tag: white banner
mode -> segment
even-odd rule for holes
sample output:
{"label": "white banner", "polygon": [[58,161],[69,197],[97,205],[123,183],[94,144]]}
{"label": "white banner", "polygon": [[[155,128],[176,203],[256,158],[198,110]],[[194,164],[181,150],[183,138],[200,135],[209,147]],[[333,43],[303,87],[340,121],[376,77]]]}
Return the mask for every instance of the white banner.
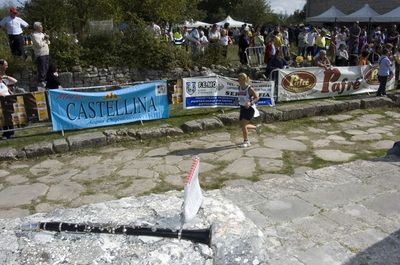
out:
{"label": "white banner", "polygon": [[[279,70],[278,91],[278,101],[289,101],[306,99],[325,98],[373,92],[374,94],[378,89],[379,85],[378,76],[378,65],[373,66],[334,67],[326,70],[319,67],[304,68]],[[388,77],[387,90],[394,89],[395,79],[393,75]],[[392,71],[395,72],[394,66]]]}
{"label": "white banner", "polygon": [[200,168],[200,160],[197,156],[193,162],[193,164],[188,176],[186,179],[184,189],[184,193],[183,214],[183,222],[189,221],[195,217],[198,211],[201,206],[203,201],[203,197],[201,188],[199,182],[198,176]]}
{"label": "white banner", "polygon": [[[239,86],[238,81],[230,78],[219,76],[210,76],[204,77],[183,78],[183,105],[185,109],[207,107],[238,107],[238,98]],[[259,95],[260,98],[257,105],[262,106],[273,106],[274,104],[273,94],[274,82],[272,81],[267,81],[259,82],[253,81],[251,85]]]}

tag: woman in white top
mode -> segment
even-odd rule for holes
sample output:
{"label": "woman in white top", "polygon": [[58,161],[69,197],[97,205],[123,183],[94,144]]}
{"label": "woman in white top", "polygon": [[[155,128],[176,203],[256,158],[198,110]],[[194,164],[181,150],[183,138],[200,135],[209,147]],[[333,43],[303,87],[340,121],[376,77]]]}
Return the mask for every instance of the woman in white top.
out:
{"label": "woman in white top", "polygon": [[[6,75],[5,72],[8,67],[8,64],[6,60],[2,59],[0,59],[0,96],[7,96],[12,94],[8,86],[13,85],[18,81],[16,79]],[[14,131],[6,131],[13,129],[13,125],[11,124],[9,125],[4,125],[3,128],[4,132],[3,130],[2,138],[10,139],[11,137],[14,133]]]}
{"label": "woman in white top", "polygon": [[238,98],[240,109],[240,114],[239,118],[240,124],[242,130],[243,138],[243,142],[238,146],[245,148],[251,145],[248,139],[248,129],[255,129],[259,135],[261,131],[261,125],[256,126],[250,123],[251,119],[255,116],[256,109],[255,105],[259,99],[259,96],[251,86],[250,83],[250,78],[244,73],[240,73],[238,78],[239,86]]}
{"label": "woman in white top", "polygon": [[216,43],[220,41],[221,35],[216,24],[213,24],[213,25],[210,31],[209,30],[208,39],[211,44],[212,43]]}
{"label": "woman in white top", "polygon": [[11,90],[9,89],[8,85],[12,85],[16,83],[17,81],[16,79],[9,76],[7,76],[3,75],[5,76],[0,76],[0,96],[7,96],[12,94]]}

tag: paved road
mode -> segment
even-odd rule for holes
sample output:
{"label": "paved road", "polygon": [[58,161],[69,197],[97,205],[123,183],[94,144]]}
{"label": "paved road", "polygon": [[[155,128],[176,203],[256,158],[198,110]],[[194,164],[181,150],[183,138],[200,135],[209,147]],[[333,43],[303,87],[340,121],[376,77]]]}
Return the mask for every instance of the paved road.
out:
{"label": "paved road", "polygon": [[71,207],[123,197],[181,188],[183,180],[191,165],[193,156],[198,155],[202,160],[200,176],[203,188],[214,188],[224,186],[222,193],[235,202],[264,233],[271,264],[400,264],[400,161],[377,159],[368,162],[360,160],[383,155],[400,137],[400,112],[388,109],[355,110],[348,113],[266,125],[261,136],[251,134],[252,146],[246,149],[238,148],[237,144],[242,140],[238,128],[230,128],[224,131],[216,131],[179,140],[161,140],[156,143],[125,143],[98,149],[49,157],[37,160],[6,162],[0,163],[0,217],[5,218],[25,216],[37,212],[47,212],[56,208]]}

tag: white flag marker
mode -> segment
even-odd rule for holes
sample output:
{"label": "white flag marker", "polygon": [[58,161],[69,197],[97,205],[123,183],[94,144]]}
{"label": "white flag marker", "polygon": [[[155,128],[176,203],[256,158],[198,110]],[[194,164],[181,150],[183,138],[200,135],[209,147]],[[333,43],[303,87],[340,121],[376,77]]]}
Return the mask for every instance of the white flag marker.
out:
{"label": "white flag marker", "polygon": [[200,161],[199,157],[195,157],[191,168],[188,176],[185,181],[184,191],[183,214],[183,222],[189,221],[195,217],[198,211],[202,204],[203,200],[202,190],[200,186],[198,177],[200,165]]}

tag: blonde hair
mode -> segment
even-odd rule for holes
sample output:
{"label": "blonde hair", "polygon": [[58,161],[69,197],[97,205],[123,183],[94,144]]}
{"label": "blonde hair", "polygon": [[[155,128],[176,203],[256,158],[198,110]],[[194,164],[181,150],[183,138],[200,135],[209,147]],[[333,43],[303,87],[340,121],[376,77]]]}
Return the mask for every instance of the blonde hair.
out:
{"label": "blonde hair", "polygon": [[246,84],[250,84],[250,78],[247,74],[242,72],[243,73],[241,73],[238,75],[238,79],[240,79],[244,80]]}

